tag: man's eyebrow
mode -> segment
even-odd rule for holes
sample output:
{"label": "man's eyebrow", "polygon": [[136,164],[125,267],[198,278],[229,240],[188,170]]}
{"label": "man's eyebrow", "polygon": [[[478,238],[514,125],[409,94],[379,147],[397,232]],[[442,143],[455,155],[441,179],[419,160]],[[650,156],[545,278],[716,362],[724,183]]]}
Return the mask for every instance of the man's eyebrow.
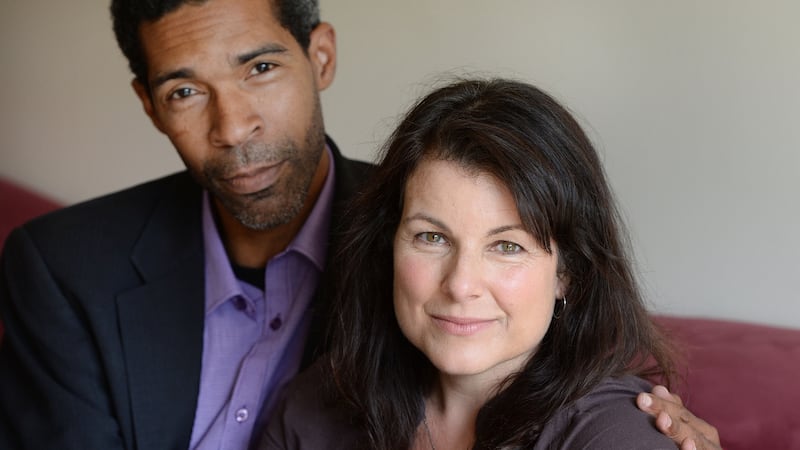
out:
{"label": "man's eyebrow", "polygon": [[[242,65],[260,56],[267,54],[278,54],[288,52],[287,48],[279,44],[267,44],[255,50],[236,56],[235,61],[237,65]],[[151,91],[170,80],[193,77],[195,73],[192,69],[186,68],[180,68],[154,77],[151,83]]]}
{"label": "man's eyebrow", "polygon": [[278,54],[287,52],[289,50],[280,44],[272,43],[263,46],[257,49],[240,55],[236,57],[236,62],[240,65],[244,64],[260,56],[267,54]]}
{"label": "man's eyebrow", "polygon": [[194,76],[194,71],[190,69],[186,68],[182,68],[162,74],[161,74],[153,78],[151,85],[151,91],[155,89],[168,81],[173,79],[190,78]]}

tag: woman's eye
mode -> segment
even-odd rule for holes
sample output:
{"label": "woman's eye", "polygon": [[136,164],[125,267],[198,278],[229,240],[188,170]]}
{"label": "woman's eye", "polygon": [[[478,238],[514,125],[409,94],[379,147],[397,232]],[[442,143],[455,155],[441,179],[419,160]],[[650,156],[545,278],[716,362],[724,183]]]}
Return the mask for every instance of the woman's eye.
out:
{"label": "woman's eye", "polygon": [[512,242],[504,241],[497,244],[496,249],[505,254],[515,254],[520,252],[524,249],[521,246]]}
{"label": "woman's eye", "polygon": [[258,74],[266,72],[274,68],[276,64],[264,62],[261,62],[256,64],[255,65],[252,70],[252,74]]}
{"label": "woman's eye", "polygon": [[445,239],[443,235],[439,233],[431,232],[424,232],[417,235],[417,237],[426,243],[435,244],[440,244],[445,243]]}
{"label": "woman's eye", "polygon": [[173,91],[170,95],[169,99],[180,99],[188,97],[192,95],[196,92],[194,89],[187,87],[182,87],[184,88],[179,88]]}

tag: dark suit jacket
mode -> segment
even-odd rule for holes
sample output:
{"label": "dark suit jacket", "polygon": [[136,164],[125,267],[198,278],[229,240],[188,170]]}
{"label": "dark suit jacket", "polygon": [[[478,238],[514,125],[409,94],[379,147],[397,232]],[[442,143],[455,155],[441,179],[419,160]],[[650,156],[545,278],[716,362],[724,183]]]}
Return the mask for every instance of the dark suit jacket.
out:
{"label": "dark suit jacket", "polygon": [[[0,351],[0,449],[188,449],[199,389],[204,319],[204,258],[201,225],[201,188],[183,172],[46,215],[15,230],[7,239],[0,272],[0,312],[7,329]],[[333,224],[339,224],[344,202],[352,195],[370,166],[366,163],[346,160],[329,140],[334,153],[336,176]],[[320,342],[320,329],[325,323],[325,281],[316,293],[314,321],[305,361]]]}

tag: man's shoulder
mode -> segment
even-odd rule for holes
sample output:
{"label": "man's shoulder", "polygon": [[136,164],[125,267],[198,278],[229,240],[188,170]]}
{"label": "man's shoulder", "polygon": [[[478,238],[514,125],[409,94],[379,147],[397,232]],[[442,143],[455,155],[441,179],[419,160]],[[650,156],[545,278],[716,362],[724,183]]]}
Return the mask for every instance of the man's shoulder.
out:
{"label": "man's shoulder", "polygon": [[333,155],[337,181],[341,188],[347,189],[353,187],[364,181],[369,172],[374,165],[370,163],[344,156],[333,139],[326,135],[326,143]]}
{"label": "man's shoulder", "polygon": [[[334,156],[335,180],[334,196],[333,229],[337,228],[343,213],[350,201],[356,194],[367,180],[374,165],[363,161],[347,158],[342,155],[334,145],[331,146]],[[333,142],[329,140],[329,146]]]}
{"label": "man's shoulder", "polygon": [[358,172],[367,172],[374,167],[374,164],[369,162],[357,159],[342,156],[340,160],[343,163],[347,170],[352,170]]}
{"label": "man's shoulder", "polygon": [[201,190],[186,172],[179,172],[69,206],[36,218],[25,225],[28,232],[34,235],[60,235],[67,231],[80,234],[80,230],[92,224],[107,223],[129,224],[143,221],[158,202],[171,197],[188,199],[196,196],[199,203]]}
{"label": "man's shoulder", "polygon": [[142,203],[147,204],[156,201],[170,191],[183,190],[193,190],[200,192],[199,188],[186,171],[182,171],[144,182],[136,185],[80,202],[57,211],[55,216],[62,215],[66,216],[88,214],[95,212],[134,206]]}
{"label": "man's shoulder", "polygon": [[173,236],[177,233],[185,233],[187,224],[196,224],[199,231],[200,223],[201,189],[186,172],[180,172],[57,210],[32,220],[10,234],[7,245],[23,236],[44,255],[67,261],[83,257],[102,262],[101,255],[121,255],[133,248],[145,229],[158,229],[161,234]]}
{"label": "man's shoulder", "polygon": [[335,153],[335,167],[337,180],[343,179],[344,183],[347,185],[357,185],[364,182],[374,165],[374,164],[360,160],[349,158]]}

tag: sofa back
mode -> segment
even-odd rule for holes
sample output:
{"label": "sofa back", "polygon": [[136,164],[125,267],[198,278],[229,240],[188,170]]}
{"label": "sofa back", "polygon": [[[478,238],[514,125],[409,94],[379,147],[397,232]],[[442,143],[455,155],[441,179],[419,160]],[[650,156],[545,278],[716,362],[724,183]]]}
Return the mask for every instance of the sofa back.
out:
{"label": "sofa back", "polygon": [[733,321],[667,316],[658,316],[655,320],[662,325],[677,343],[685,358],[680,365],[683,384],[675,389],[690,410],[716,427],[719,431],[722,447],[726,450],[776,449],[787,450],[800,450],[800,414],[797,409],[800,404],[800,329],[790,329]]}

